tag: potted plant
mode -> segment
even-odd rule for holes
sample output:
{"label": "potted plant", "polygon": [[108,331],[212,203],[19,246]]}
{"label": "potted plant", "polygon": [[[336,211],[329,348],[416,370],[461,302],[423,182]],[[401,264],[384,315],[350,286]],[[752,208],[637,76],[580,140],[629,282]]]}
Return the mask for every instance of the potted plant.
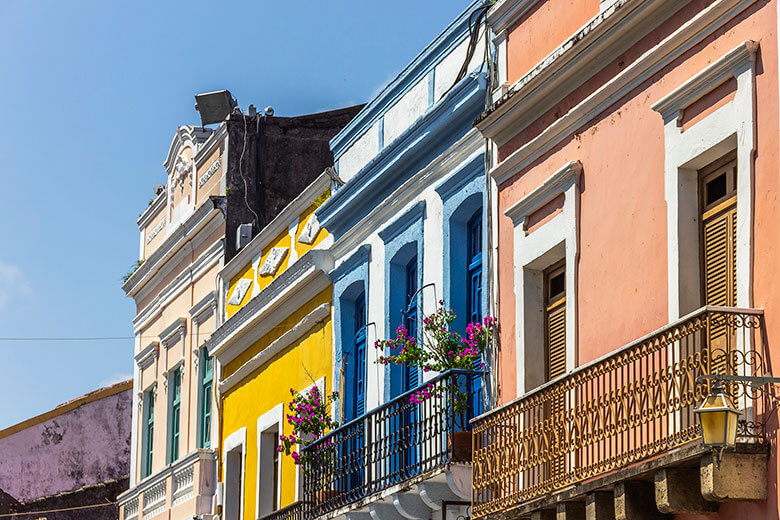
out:
{"label": "potted plant", "polygon": [[[497,319],[487,316],[482,322],[470,323],[466,326],[465,337],[449,329],[456,317],[454,310],[444,307],[444,301],[440,299],[435,313],[424,318],[421,338],[412,337],[404,325],[398,327],[395,338],[376,341],[375,347],[384,353],[378,357],[377,363],[385,365],[403,365],[416,367],[424,372],[435,371],[441,373],[454,369],[467,370],[481,369],[483,356],[497,323]],[[470,406],[469,391],[465,391],[456,385],[449,389],[445,386],[428,384],[410,395],[410,402],[417,404],[434,397],[443,397],[455,416],[463,416]],[[450,432],[448,442],[451,452],[456,460],[471,460],[471,432],[466,430],[466,424],[460,424],[462,430]]]}
{"label": "potted plant", "polygon": [[[310,445],[325,435],[328,431],[338,428],[339,424],[333,420],[330,413],[331,407],[338,398],[338,391],[324,396],[316,385],[304,393],[297,393],[294,389],[290,389],[292,399],[287,406],[290,412],[286,416],[287,421],[292,427],[292,432],[288,436],[280,435],[277,450],[291,456],[295,464],[302,466],[306,475],[316,474],[321,469],[327,467],[331,463],[332,455],[330,447],[330,441],[326,440],[325,448],[314,452],[301,449]],[[321,503],[333,497],[335,490],[322,490],[317,492],[316,501]]]}

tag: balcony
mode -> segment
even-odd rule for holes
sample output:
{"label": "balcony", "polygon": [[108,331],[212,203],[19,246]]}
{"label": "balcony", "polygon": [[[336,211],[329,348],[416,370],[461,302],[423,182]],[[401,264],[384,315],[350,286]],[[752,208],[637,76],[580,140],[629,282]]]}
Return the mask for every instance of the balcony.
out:
{"label": "balcony", "polygon": [[[709,391],[710,382],[696,382],[699,376],[712,373],[750,375],[764,375],[764,323],[762,311],[708,306],[580,368],[473,420],[474,444],[473,518],[497,516],[513,518],[539,512],[565,518],[566,511],[581,511],[607,496],[607,509],[615,508],[613,518],[632,517],[625,509],[634,488],[652,505],[654,490],[656,504],[663,513],[692,512],[702,513],[717,510],[717,492],[705,490],[711,453],[700,444],[700,429],[693,412]],[[764,493],[766,464],[761,425],[756,422],[768,404],[760,394],[732,385],[729,390],[748,420],[741,423],[738,451],[757,453],[758,467],[764,459]],[[670,475],[677,475],[674,486],[691,490],[690,498],[697,504],[682,506],[663,503]],[[757,495],[743,499],[761,500],[760,485],[755,485]],[[760,481],[760,469],[753,474]]]}
{"label": "balcony", "polygon": [[331,432],[306,448],[304,470],[305,518],[354,516],[371,514],[374,519],[430,518],[432,511],[442,509],[442,502],[461,503],[471,498],[471,437],[469,420],[475,399],[472,386],[483,375],[477,372],[452,370],[437,377]]}
{"label": "balcony", "polygon": [[303,503],[299,501],[287,506],[262,517],[260,520],[303,520]]}
{"label": "balcony", "polygon": [[214,451],[201,449],[195,451],[167,466],[160,471],[139,482],[135,486],[118,497],[120,508],[120,517],[124,520],[150,520],[167,517],[166,511],[175,509],[178,517],[189,517],[211,513],[216,474],[216,456]]}

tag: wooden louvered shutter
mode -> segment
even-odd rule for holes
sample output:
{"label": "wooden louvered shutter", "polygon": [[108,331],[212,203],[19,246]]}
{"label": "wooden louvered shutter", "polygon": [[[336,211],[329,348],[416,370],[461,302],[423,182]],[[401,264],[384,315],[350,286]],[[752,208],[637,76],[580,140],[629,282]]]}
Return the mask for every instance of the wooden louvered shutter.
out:
{"label": "wooden louvered shutter", "polygon": [[[737,200],[736,193],[736,159],[728,157],[717,161],[700,172],[701,265],[703,301],[704,305],[733,307],[737,305],[736,261]],[[726,358],[734,346],[735,339],[733,332],[728,330],[726,323],[717,320],[710,325],[707,341],[711,358],[710,372],[726,372]]]}
{"label": "wooden louvered shutter", "polygon": [[551,380],[566,373],[566,327],[565,284],[565,272],[563,266],[555,266],[545,271],[545,340],[546,376],[547,380]]}

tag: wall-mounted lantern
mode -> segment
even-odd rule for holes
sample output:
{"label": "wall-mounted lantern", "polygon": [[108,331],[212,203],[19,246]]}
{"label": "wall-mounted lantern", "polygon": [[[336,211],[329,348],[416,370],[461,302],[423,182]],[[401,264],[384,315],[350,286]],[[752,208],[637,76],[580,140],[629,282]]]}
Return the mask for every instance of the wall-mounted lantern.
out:
{"label": "wall-mounted lantern", "polygon": [[722,449],[735,448],[739,416],[743,413],[736,409],[727,395],[719,379],[716,379],[710,393],[698,409],[694,410],[699,420],[702,431],[703,445]]}

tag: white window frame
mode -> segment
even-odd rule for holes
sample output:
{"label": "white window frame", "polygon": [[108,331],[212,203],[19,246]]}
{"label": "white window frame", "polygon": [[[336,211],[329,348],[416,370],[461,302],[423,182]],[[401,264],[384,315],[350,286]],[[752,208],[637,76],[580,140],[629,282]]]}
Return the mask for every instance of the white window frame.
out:
{"label": "white window frame", "polygon": [[239,519],[243,520],[244,516],[244,495],[246,462],[246,426],[234,432],[227,437],[224,442],[224,459],[222,480],[223,484],[223,494],[222,499],[223,509],[227,507],[227,502],[228,484],[227,480],[228,458],[230,452],[240,448],[240,460],[241,466],[239,486],[240,493],[239,500]]}
{"label": "white window frame", "polygon": [[[256,519],[261,518],[260,503],[261,480],[262,460],[262,436],[264,432],[276,426],[278,429],[279,436],[283,435],[283,431],[284,403],[279,403],[257,419],[257,464],[256,487]],[[277,473],[277,490],[276,503],[281,505],[281,479],[282,475],[281,466],[281,456],[278,462],[279,466]],[[296,488],[296,500],[297,498],[297,486]]]}
{"label": "white window frame", "polygon": [[[539,385],[527,382],[526,365],[526,356],[531,354],[529,348],[539,349],[539,343],[534,346],[526,345],[526,337],[532,332],[529,327],[539,328],[539,333],[543,338],[543,325],[541,319],[536,323],[526,322],[526,300],[537,299],[542,307],[543,285],[540,279],[537,284],[530,281],[529,273],[537,272],[540,278],[543,270],[562,258],[565,258],[566,293],[566,372],[571,371],[576,366],[577,280],[578,236],[577,227],[579,204],[579,179],[582,172],[582,164],[578,161],[571,161],[551,175],[543,184],[504,212],[512,219],[514,227],[514,277],[515,299],[517,395],[522,395]],[[527,217],[561,194],[565,195],[562,211],[530,233],[526,232]]]}
{"label": "white window frame", "polygon": [[[664,120],[665,156],[665,192],[667,205],[668,269],[668,312],[670,323],[700,306],[700,282],[698,248],[698,170],[733,150],[737,152],[737,250],[747,252],[752,251],[753,171],[753,159],[755,148],[755,60],[758,44],[748,39],[653,105],[653,109],[661,114]],[[681,123],[684,109],[733,77],[737,80],[737,88],[733,99],[685,130]],[[752,278],[750,254],[737,254],[737,307],[752,307]]]}

